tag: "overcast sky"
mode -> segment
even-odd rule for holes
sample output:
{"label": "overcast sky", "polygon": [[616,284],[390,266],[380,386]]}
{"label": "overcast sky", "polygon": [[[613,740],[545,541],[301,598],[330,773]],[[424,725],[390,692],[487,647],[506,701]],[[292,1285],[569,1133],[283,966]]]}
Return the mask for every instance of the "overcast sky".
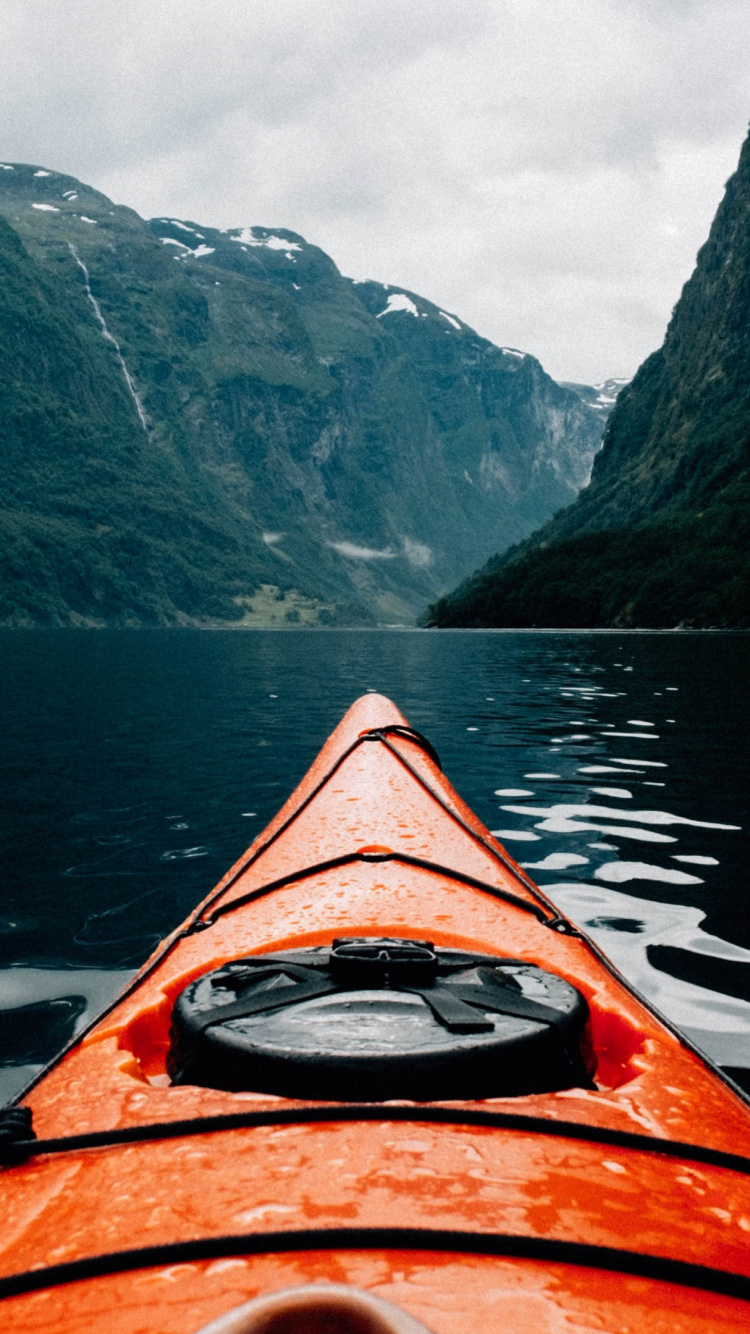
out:
{"label": "overcast sky", "polygon": [[0,76],[4,160],[32,162],[75,175],[147,216],[168,215],[218,226],[255,224],[291,228],[328,251],[345,274],[402,285],[432,299],[496,342],[533,352],[555,378],[589,381],[630,373],[662,340],[666,323],[734,168],[750,115],[750,3],[746,0],[2,0]]}

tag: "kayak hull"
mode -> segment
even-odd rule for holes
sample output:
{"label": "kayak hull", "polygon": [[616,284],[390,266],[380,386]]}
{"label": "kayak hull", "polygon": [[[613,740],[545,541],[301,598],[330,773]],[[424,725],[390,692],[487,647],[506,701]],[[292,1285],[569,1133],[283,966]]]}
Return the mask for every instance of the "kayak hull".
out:
{"label": "kayak hull", "polygon": [[638,1330],[639,1334],[746,1334],[748,1302],[673,1284],[547,1261],[441,1253],[386,1247],[377,1252],[326,1248],[282,1256],[240,1257],[157,1267],[6,1300],[6,1327],[14,1331],[105,1331],[109,1334],[179,1334],[203,1329],[208,1323],[257,1296],[333,1281],[377,1294],[440,1334],[495,1330],[517,1334],[604,1331]]}
{"label": "kayak hull", "polygon": [[[187,1334],[259,1295],[324,1282],[361,1289],[396,1305],[437,1334],[501,1328],[515,1334],[559,1329],[720,1330],[746,1329],[750,1307],[750,1128],[750,1111],[744,1101],[629,988],[594,946],[563,920],[450,787],[427,747],[389,700],[370,694],[353,706],[282,811],[183,926],[160,946],[126,993],[26,1094],[37,1136],[66,1142],[3,1170],[6,1227],[0,1240],[0,1299],[12,1329]],[[472,1101],[461,1088],[439,1102],[347,1105],[328,1097],[172,1085],[167,1069],[173,1003],[202,974],[246,956],[324,945],[341,936],[427,939],[444,948],[520,958],[573,982],[587,1001],[596,1067],[593,1085]]]}

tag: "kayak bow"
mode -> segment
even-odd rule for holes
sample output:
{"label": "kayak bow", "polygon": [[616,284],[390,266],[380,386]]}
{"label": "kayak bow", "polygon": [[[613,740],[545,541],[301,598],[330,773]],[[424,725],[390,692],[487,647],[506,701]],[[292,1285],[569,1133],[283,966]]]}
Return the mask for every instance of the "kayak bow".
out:
{"label": "kayak bow", "polygon": [[740,1331],[750,1317],[750,1110],[737,1090],[639,997],[590,940],[558,912],[452,789],[432,748],[385,697],[368,694],[352,706],[282,810],[184,924],[160,945],[124,992],[0,1119],[5,1224],[0,1245],[0,1288],[6,1328],[99,1334],[288,1334],[335,1330],[343,1334],[472,1334],[497,1329],[513,1334],[559,1330]]}

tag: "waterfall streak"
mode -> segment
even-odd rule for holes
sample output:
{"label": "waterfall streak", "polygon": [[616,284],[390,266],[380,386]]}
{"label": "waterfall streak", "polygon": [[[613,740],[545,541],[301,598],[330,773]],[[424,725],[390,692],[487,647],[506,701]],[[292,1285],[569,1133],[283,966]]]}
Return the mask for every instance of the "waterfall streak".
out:
{"label": "waterfall streak", "polygon": [[89,271],[86,265],[81,259],[72,243],[69,242],[69,249],[84,276],[86,294],[93,308],[103,336],[114,348],[129,391],[135,405],[143,429],[148,432],[148,420],[142,403],[124,359],[118,342],[109,330],[98,302],[91,291]]}

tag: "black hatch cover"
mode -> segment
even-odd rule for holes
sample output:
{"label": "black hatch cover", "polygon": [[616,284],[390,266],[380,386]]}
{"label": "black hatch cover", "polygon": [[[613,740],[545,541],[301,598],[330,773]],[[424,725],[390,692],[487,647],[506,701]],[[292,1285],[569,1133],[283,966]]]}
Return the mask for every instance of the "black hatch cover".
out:
{"label": "black hatch cover", "polygon": [[352,1101],[402,1098],[420,1101],[515,1095],[592,1085],[585,1030],[589,1011],[584,997],[565,979],[521,960],[438,948],[426,941],[388,938],[341,938],[329,946],[249,956],[226,964],[194,981],[179,995],[173,1010],[168,1069],[174,1084],[192,1084],[234,1091],[268,1092],[295,1098]]}

